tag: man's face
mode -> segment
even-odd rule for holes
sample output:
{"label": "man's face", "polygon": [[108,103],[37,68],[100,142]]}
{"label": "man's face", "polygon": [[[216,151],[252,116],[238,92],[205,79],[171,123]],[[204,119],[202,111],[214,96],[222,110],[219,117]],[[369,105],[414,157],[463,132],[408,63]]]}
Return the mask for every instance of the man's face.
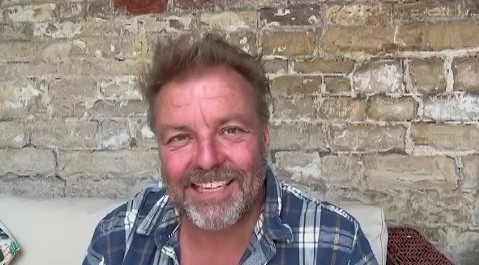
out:
{"label": "man's face", "polygon": [[229,227],[250,211],[251,207],[262,199],[260,191],[264,184],[266,165],[266,152],[269,142],[268,125],[261,122],[256,112],[256,102],[252,86],[238,73],[226,67],[212,67],[201,75],[194,75],[182,80],[168,83],[161,89],[155,101],[156,130],[162,164],[162,172],[170,194],[180,212],[201,229],[210,230],[219,230]]}

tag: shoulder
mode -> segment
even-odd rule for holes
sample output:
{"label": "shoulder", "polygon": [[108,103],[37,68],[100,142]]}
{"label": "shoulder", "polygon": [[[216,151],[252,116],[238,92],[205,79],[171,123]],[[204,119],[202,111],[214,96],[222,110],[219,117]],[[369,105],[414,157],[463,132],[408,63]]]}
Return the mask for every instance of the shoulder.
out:
{"label": "shoulder", "polygon": [[99,223],[96,229],[95,234],[100,237],[106,235],[117,232],[121,232],[122,234],[127,233],[136,227],[141,219],[145,218],[156,202],[166,194],[166,189],[160,186],[156,185],[154,186],[150,186],[140,191],[131,199],[123,203],[107,214]]}
{"label": "shoulder", "polygon": [[369,244],[362,231],[358,221],[351,215],[339,206],[323,201],[307,195],[300,191],[285,184],[282,185],[281,219],[284,224],[290,226],[293,233],[293,241],[291,246],[304,256],[312,260],[320,260],[326,264],[377,264]]}
{"label": "shoulder", "polygon": [[352,245],[359,228],[359,223],[354,217],[340,207],[305,194],[301,191],[286,184],[282,185],[282,217],[283,221],[299,228],[314,231],[319,235],[323,235],[323,238],[329,238],[332,236],[344,237],[348,242]]}
{"label": "shoulder", "polygon": [[354,217],[340,207],[328,202],[319,199],[307,194],[296,188],[292,187],[287,184],[282,184],[282,201],[283,207],[291,207],[294,206],[297,210],[299,205],[305,213],[313,211],[316,212],[319,210],[320,212],[328,217],[332,216],[336,216],[350,222],[357,222]]}

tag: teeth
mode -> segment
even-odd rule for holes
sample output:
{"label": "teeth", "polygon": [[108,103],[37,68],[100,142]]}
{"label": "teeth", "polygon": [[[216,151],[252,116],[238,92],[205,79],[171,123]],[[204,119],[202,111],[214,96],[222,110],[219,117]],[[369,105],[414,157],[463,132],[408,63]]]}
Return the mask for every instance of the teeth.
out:
{"label": "teeth", "polygon": [[227,184],[227,182],[225,181],[218,182],[220,181],[217,182],[203,183],[194,184],[199,188],[202,189],[214,189],[218,188]]}

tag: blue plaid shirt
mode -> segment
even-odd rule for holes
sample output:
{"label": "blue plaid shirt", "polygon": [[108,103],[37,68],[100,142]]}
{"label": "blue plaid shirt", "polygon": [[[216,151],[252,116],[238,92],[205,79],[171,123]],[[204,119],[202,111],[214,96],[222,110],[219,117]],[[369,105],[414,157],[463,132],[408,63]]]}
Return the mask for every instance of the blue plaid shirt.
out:
{"label": "blue plaid shirt", "polygon": [[[246,265],[273,264],[277,265],[336,264],[361,265],[365,264],[374,265],[378,264],[369,244],[362,231],[358,222],[350,215],[336,206],[307,197],[288,185],[280,183],[276,176],[268,169],[266,181],[266,199],[260,217],[255,226],[249,245],[239,264]],[[178,234],[179,216],[164,187],[149,187],[140,193],[132,200],[120,206],[104,218],[97,226],[82,265],[180,265]]]}

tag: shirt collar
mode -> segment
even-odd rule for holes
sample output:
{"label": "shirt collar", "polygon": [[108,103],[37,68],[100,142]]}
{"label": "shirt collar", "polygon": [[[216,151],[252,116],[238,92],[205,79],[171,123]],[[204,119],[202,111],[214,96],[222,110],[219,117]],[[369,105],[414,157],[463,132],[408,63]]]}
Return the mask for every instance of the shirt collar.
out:
{"label": "shirt collar", "polygon": [[[282,186],[279,180],[268,166],[266,174],[266,196],[262,214],[255,228],[255,233],[259,236],[264,235],[268,238],[274,241],[288,241],[292,239],[292,231],[289,225],[282,223],[280,216],[282,205]],[[165,245],[177,229],[179,224],[179,214],[175,207],[173,202],[167,194],[166,194],[157,201],[148,214],[141,222],[136,231],[139,235],[149,236],[155,228],[155,239],[156,243],[159,247]]]}
{"label": "shirt collar", "polygon": [[289,225],[283,223],[280,216],[282,208],[282,185],[279,180],[275,175],[269,167],[266,173],[266,197],[264,206],[263,217],[263,230],[264,234],[268,236],[271,240],[282,241],[287,241],[291,240],[293,236],[292,231]]}

